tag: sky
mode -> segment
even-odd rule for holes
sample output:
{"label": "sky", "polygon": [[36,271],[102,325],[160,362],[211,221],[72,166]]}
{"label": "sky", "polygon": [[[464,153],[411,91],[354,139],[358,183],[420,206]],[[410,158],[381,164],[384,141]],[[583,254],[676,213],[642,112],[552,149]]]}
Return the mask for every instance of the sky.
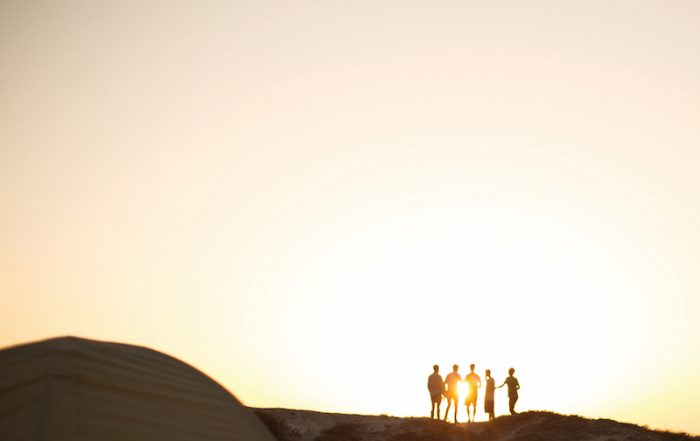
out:
{"label": "sky", "polygon": [[[499,385],[513,366],[522,387],[518,410],[550,410],[699,433],[700,247],[700,82],[700,3],[693,1],[294,1],[0,1],[0,347],[57,336],[72,335],[148,346],[185,360],[218,380],[247,405],[404,416],[430,413],[426,380],[436,362],[444,376],[456,362],[464,375],[472,362],[480,376],[489,367]],[[496,394],[496,413],[507,413],[506,392]]]}

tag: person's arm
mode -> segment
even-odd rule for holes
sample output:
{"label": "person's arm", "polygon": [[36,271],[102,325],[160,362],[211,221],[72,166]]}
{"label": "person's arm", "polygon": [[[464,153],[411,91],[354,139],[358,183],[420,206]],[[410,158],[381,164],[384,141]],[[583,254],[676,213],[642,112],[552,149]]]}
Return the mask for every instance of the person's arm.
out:
{"label": "person's arm", "polygon": [[516,385],[516,390],[519,390],[520,388],[519,382],[516,378],[515,387]]}
{"label": "person's arm", "polygon": [[501,388],[506,385],[507,381],[507,379],[505,380],[503,384],[497,387],[497,388]]}

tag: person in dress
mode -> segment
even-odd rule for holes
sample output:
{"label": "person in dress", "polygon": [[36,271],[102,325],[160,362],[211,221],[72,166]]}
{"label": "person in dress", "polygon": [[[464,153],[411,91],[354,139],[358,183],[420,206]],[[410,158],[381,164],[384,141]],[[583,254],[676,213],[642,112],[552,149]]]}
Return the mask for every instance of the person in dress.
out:
{"label": "person in dress", "polygon": [[495,392],[495,380],[491,376],[491,372],[488,368],[485,372],[485,379],[486,383],[484,403],[484,411],[488,416],[488,420],[491,421],[495,418],[495,411],[494,413],[495,402],[494,398]]}

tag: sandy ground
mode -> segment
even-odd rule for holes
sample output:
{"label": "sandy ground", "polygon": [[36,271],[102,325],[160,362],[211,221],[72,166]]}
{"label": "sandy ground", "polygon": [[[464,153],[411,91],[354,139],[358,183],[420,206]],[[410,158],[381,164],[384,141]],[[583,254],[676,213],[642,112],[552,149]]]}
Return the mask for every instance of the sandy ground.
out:
{"label": "sandy ground", "polygon": [[528,412],[514,416],[500,416],[493,422],[480,422],[468,424],[454,424],[422,418],[403,418],[384,416],[338,414],[286,409],[253,409],[280,441],[450,441],[560,441],[675,441],[700,440],[700,438],[682,434],[650,430],[639,426],[601,419],[592,420],[574,416],[566,416],[548,412]]}

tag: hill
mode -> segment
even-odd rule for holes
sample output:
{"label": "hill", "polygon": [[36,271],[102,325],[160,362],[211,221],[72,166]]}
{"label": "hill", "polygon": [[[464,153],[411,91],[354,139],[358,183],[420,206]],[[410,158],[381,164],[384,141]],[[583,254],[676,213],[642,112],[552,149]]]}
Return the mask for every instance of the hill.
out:
{"label": "hill", "polygon": [[402,418],[396,417],[337,414],[285,409],[254,409],[256,414],[280,441],[557,441],[675,441],[700,440],[700,438],[685,434],[651,430],[647,428],[605,419],[588,419],[577,416],[566,416],[548,412],[527,412],[512,416],[501,416],[491,423],[483,422],[456,425],[423,418]]}

